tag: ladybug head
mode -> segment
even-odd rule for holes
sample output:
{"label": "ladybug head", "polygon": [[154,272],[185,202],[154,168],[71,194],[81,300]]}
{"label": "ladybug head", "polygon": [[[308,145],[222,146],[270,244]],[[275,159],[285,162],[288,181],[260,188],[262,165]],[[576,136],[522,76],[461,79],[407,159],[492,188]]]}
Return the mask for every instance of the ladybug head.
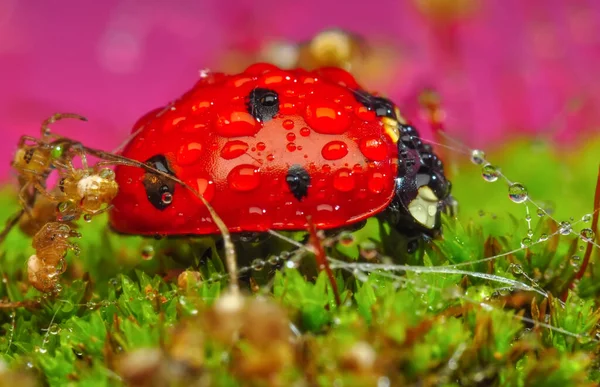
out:
{"label": "ladybug head", "polygon": [[430,145],[422,142],[416,129],[409,125],[400,125],[400,138],[398,142],[398,173],[396,179],[395,195],[390,207],[391,220],[398,230],[405,234],[418,233],[424,233],[432,235],[438,234],[440,230],[440,219],[441,213],[452,207],[453,200],[450,194],[451,188],[451,183],[445,176],[442,162],[433,151]]}

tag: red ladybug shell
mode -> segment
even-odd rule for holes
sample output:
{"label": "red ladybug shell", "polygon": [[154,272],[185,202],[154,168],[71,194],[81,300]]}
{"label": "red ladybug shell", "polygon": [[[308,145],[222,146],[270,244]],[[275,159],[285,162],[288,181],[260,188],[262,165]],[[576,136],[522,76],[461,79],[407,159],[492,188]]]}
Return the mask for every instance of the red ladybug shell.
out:
{"label": "red ladybug shell", "polygon": [[[322,69],[310,72],[300,69],[285,71],[271,65],[257,63],[238,75],[215,73],[205,74],[197,84],[169,107],[152,111],[138,121],[133,130],[138,132],[124,148],[123,156],[143,162],[157,156],[164,157],[171,172],[202,194],[214,208],[231,232],[257,232],[269,230],[304,230],[307,226],[307,217],[311,217],[318,228],[327,229],[350,225],[380,212],[388,206],[394,194],[398,150],[394,139],[386,131],[382,120],[358,101],[353,91],[360,88],[351,75],[341,69]],[[111,209],[110,220],[112,227],[119,232],[135,234],[210,234],[219,233],[207,209],[193,193],[176,183],[173,192],[164,197],[162,209],[153,205],[144,183],[148,173],[137,167],[117,166],[116,175],[120,189]],[[255,98],[258,90],[277,93],[278,111],[271,117],[255,119],[251,98]],[[260,103],[273,103],[265,99]]]}

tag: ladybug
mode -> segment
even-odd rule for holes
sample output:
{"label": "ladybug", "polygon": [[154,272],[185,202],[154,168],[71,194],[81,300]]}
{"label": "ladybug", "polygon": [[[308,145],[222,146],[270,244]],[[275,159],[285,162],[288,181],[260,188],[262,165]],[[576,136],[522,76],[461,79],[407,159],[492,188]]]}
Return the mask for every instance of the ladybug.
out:
{"label": "ladybug", "polygon": [[[301,69],[283,70],[272,64],[253,64],[239,75],[204,72],[194,87],[168,106],[151,111],[134,124],[132,138],[122,152],[123,156],[143,162],[165,173],[175,176],[203,195],[219,215],[232,233],[258,233],[270,230],[306,230],[308,216],[319,229],[352,228],[375,215],[388,222],[405,235],[436,235],[440,229],[440,213],[449,207],[451,184],[444,174],[443,164],[429,145],[422,142],[418,132],[401,117],[398,109],[390,100],[365,91],[348,72],[338,68],[321,68],[311,71]],[[191,191],[158,174],[133,167],[120,165],[116,169],[116,179],[120,188],[110,212],[110,225],[119,233],[146,235],[194,235],[217,234],[218,230],[205,206]]]}

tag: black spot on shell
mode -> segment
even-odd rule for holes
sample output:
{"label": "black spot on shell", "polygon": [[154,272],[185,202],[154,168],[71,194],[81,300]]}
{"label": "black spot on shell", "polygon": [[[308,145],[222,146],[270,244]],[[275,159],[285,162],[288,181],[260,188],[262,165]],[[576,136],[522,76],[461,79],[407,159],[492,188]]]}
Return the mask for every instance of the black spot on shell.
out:
{"label": "black spot on shell", "polygon": [[[144,176],[143,182],[149,202],[156,208],[162,211],[171,205],[172,200],[163,200],[164,195],[168,193],[173,197],[176,183],[163,176],[152,171],[147,171]],[[146,164],[162,172],[175,176],[174,172],[170,168],[167,160],[164,155],[155,155],[146,161]]]}
{"label": "black spot on shell", "polygon": [[286,181],[290,190],[297,200],[301,201],[305,197],[307,196],[308,188],[310,184],[310,175],[306,169],[299,165],[292,165],[288,170],[286,177]]}
{"label": "black spot on shell", "polygon": [[249,113],[259,122],[265,122],[273,118],[279,111],[279,98],[277,93],[273,90],[262,88],[256,88],[250,92],[247,101],[247,108]]}

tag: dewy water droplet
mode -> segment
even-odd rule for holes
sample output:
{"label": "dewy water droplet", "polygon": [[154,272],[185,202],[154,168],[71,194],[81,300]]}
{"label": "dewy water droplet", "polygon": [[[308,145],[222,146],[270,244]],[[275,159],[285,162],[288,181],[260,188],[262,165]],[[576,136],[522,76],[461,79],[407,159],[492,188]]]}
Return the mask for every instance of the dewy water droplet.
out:
{"label": "dewy water droplet", "polygon": [[237,111],[233,110],[231,111],[227,111],[221,112],[218,116],[215,128],[216,128],[216,133],[221,136],[226,137],[253,136],[261,129],[257,122],[252,115],[244,111]]}
{"label": "dewy water droplet", "polygon": [[539,208],[538,207],[537,212],[538,217],[542,217],[546,215],[546,213],[544,209],[543,208]]}
{"label": "dewy water droplet", "polygon": [[316,132],[324,134],[343,134],[347,129],[350,122],[346,112],[334,103],[329,101],[321,100],[310,104],[307,106],[305,114],[305,119],[308,125]]}
{"label": "dewy water droplet", "polygon": [[290,130],[294,128],[295,124],[294,125],[294,121],[287,119],[283,121],[282,125],[286,130]]}
{"label": "dewy water droplet", "polygon": [[532,240],[528,237],[526,237],[522,239],[521,243],[521,247],[524,248],[525,248],[531,245],[532,244]]}
{"label": "dewy water droplet", "polygon": [[53,324],[49,326],[48,331],[49,334],[53,335],[57,335],[60,331],[60,328],[57,323],[53,323]]}
{"label": "dewy water droplet", "polygon": [[227,160],[233,159],[238,157],[246,153],[249,147],[247,143],[243,141],[237,140],[233,140],[227,142],[223,147],[220,153],[221,157]]}
{"label": "dewy water droplet", "polygon": [[518,203],[522,203],[524,202],[528,199],[528,195],[527,190],[522,184],[518,183],[514,183],[509,186],[508,193],[509,193],[509,197],[513,202]]}
{"label": "dewy water droplet", "polygon": [[162,203],[167,205],[172,203],[173,197],[172,193],[166,192],[162,194],[161,199]]}
{"label": "dewy water droplet", "polygon": [[239,191],[249,191],[254,189],[258,187],[260,183],[260,170],[256,167],[251,165],[243,164],[232,169],[228,176],[229,185],[233,189]]}
{"label": "dewy water droplet", "polygon": [[154,257],[155,251],[153,246],[151,245],[147,245],[142,248],[142,250],[141,255],[143,260],[150,260]]}
{"label": "dewy water droplet", "polygon": [[337,171],[333,179],[333,185],[336,190],[343,192],[347,192],[352,191],[355,187],[355,179],[353,174],[351,170],[347,168],[343,168]]}
{"label": "dewy water droplet", "polygon": [[473,164],[479,165],[483,164],[485,161],[485,153],[481,150],[474,149],[476,150],[472,150],[471,156],[471,160]]}
{"label": "dewy water droplet", "polygon": [[365,242],[360,243],[359,248],[360,255],[364,258],[368,260],[372,260],[376,258],[378,254],[377,247],[375,243],[369,241],[365,241]]}
{"label": "dewy water droplet", "polygon": [[261,259],[255,259],[252,263],[252,269],[256,271],[260,271],[264,269],[266,264],[265,265],[265,261]]}
{"label": "dewy water droplet", "polygon": [[581,220],[584,222],[590,222],[592,219],[592,214],[585,214],[582,218]]}
{"label": "dewy water droplet", "polygon": [[546,234],[544,233],[540,235],[539,240],[541,242],[548,240],[549,236]]}
{"label": "dewy water droplet", "polygon": [[579,268],[581,264],[580,261],[580,256],[576,255],[573,255],[570,260],[570,263],[572,267]]}
{"label": "dewy water droplet", "polygon": [[482,168],[482,176],[486,181],[490,182],[494,182],[498,180],[499,174],[499,173],[496,167],[488,163],[489,164],[485,164]]}
{"label": "dewy water droplet", "polygon": [[331,141],[325,145],[322,149],[321,153],[323,157],[327,160],[337,160],[342,158],[348,154],[348,151],[346,143],[342,141]]}
{"label": "dewy water droplet", "polygon": [[352,233],[347,231],[342,231],[338,237],[338,241],[341,245],[346,246],[347,246],[351,245],[354,241],[354,237]]}
{"label": "dewy water droplet", "polygon": [[376,138],[365,138],[361,140],[359,144],[359,148],[365,157],[371,160],[378,161],[382,161],[387,159],[388,155],[388,150],[386,145],[380,138]]}
{"label": "dewy water droplet", "polygon": [[595,237],[593,230],[589,228],[586,228],[581,230],[580,235],[581,239],[585,242],[590,242],[594,240],[594,235]]}
{"label": "dewy water droplet", "polygon": [[308,127],[304,127],[300,129],[300,135],[304,137],[305,137],[309,136],[311,131],[310,130]]}
{"label": "dewy water droplet", "polygon": [[570,234],[572,230],[572,226],[570,222],[564,221],[559,223],[559,233],[562,235],[568,235]]}

